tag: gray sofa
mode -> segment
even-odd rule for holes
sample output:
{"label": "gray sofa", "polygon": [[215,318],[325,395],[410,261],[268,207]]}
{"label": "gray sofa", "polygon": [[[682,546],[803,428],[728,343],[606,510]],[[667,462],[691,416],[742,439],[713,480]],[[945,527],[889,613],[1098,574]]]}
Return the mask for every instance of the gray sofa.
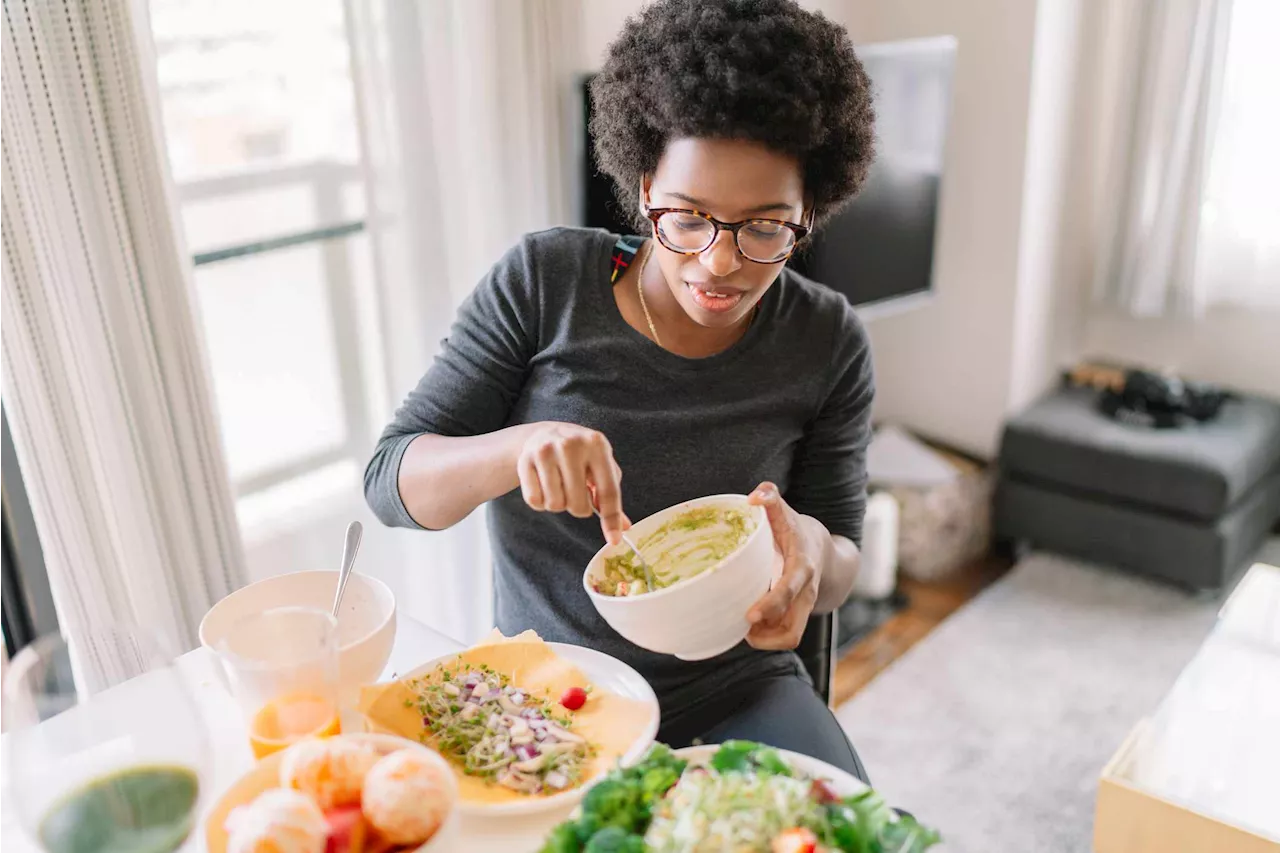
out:
{"label": "gray sofa", "polygon": [[1097,411],[1097,391],[1064,386],[1006,423],[1001,445],[993,521],[997,537],[1136,571],[1193,590],[1216,590],[1224,586],[1247,561],[1280,516],[1280,404],[1247,395],[1227,402],[1215,420],[1177,430],[1155,430],[1116,422]]}

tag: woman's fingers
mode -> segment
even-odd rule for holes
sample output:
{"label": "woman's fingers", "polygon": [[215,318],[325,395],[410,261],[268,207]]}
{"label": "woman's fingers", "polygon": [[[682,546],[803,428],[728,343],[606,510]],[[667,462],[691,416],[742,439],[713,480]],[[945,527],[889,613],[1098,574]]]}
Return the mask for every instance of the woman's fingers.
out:
{"label": "woman's fingers", "polygon": [[797,520],[795,514],[781,497],[775,485],[766,481],[758,486],[747,499],[750,503],[764,507],[772,532],[776,551],[780,554],[783,563],[781,575],[771,588],[748,612],[748,620],[754,624],[777,624],[811,579],[812,570],[805,565],[796,547],[796,528]]}
{"label": "woman's fingers", "polygon": [[746,638],[752,647],[763,650],[784,650],[796,648],[799,644],[816,600],[816,590],[811,585],[803,589],[777,623],[761,622],[753,625]]}
{"label": "woman's fingers", "polygon": [[576,444],[564,445],[558,448],[558,458],[566,500],[565,507],[570,514],[578,518],[588,518],[593,514],[593,510],[588,481],[588,464],[587,457],[582,448]]}
{"label": "woman's fingers", "polygon": [[766,481],[758,486],[748,497],[748,503],[763,506],[777,547],[786,557],[795,537],[795,526],[794,513],[782,498],[776,486],[771,482]]}
{"label": "woman's fingers", "polygon": [[528,506],[539,511],[545,511],[545,497],[542,489],[538,472],[531,456],[527,454],[522,454],[518,461],[518,474],[523,498]]}
{"label": "woman's fingers", "polygon": [[775,550],[775,564],[773,572],[773,580],[768,591],[757,600],[749,610],[747,615],[748,621],[754,624],[762,622],[776,622],[786,610],[790,603],[790,598],[785,594],[786,563],[781,553]]}
{"label": "woman's fingers", "polygon": [[756,602],[748,613],[748,620],[754,624],[778,624],[811,584],[811,572],[806,570],[803,564],[793,561],[787,561],[782,574],[777,583]]}
{"label": "woman's fingers", "polygon": [[621,533],[630,527],[630,521],[623,512],[620,481],[621,471],[614,460],[611,449],[605,441],[596,447],[588,469],[588,475],[593,486],[596,507],[599,511],[602,531],[605,539],[611,545],[620,541]]}
{"label": "woman's fingers", "polygon": [[621,483],[622,472],[614,458],[611,445],[602,433],[572,424],[552,423],[529,439],[516,465],[524,501],[535,510],[554,512],[567,511],[578,518],[586,518],[599,511],[603,535],[610,544],[616,544],[632,523],[622,510]]}
{"label": "woman's fingers", "polygon": [[534,463],[543,494],[543,509],[552,512],[563,512],[566,507],[566,499],[563,480],[559,464],[558,456],[553,447],[547,446],[538,450],[534,455]]}

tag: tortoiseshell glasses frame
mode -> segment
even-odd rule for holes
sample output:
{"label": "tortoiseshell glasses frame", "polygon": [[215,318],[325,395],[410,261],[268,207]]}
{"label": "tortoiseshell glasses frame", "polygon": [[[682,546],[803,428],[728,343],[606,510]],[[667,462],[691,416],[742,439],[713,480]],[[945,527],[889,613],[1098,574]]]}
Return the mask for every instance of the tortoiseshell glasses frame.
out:
{"label": "tortoiseshell glasses frame", "polygon": [[[795,251],[800,242],[811,231],[811,227],[784,220],[765,218],[752,218],[735,222],[725,222],[697,209],[661,207],[655,208],[649,206],[647,198],[642,200],[642,212],[653,224],[656,237],[663,246],[669,250],[684,255],[698,255],[710,248],[722,230],[730,231],[733,235],[735,245],[742,256],[756,263],[773,264],[785,262]],[[692,216],[709,223],[711,227],[706,240],[698,247],[673,243],[662,227],[662,218],[673,214],[679,216]],[[743,247],[742,230],[754,225],[758,226],[777,227],[788,230],[792,236],[790,243],[780,248],[772,257],[761,257],[753,251],[750,245]],[[671,219],[667,221],[675,227]],[[782,232],[775,232],[775,237]],[[772,238],[757,238],[764,240]]]}

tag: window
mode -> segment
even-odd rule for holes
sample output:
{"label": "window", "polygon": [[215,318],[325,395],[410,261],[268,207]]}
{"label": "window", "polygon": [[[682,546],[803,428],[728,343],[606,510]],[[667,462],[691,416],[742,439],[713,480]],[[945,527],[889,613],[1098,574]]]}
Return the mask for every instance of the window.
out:
{"label": "window", "polygon": [[167,149],[177,187],[187,244],[195,263],[195,281],[228,464],[242,513],[274,490],[287,489],[336,468],[346,473],[338,480],[353,483],[372,444],[366,374],[371,357],[362,346],[373,312],[371,262],[363,230],[364,200],[348,45],[340,0],[150,0]]}
{"label": "window", "polygon": [[1280,308],[1280,154],[1280,111],[1275,110],[1275,86],[1280,77],[1280,52],[1276,48],[1274,35],[1280,31],[1280,4],[1272,0],[1234,0],[1220,98],[1202,202],[1196,277],[1210,303]]}

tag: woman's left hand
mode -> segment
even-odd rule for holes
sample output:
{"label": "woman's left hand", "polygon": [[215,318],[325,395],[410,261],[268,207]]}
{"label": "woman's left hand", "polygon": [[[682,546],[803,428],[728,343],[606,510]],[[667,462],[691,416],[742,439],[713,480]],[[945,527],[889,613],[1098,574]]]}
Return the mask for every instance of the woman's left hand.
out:
{"label": "woman's left hand", "polygon": [[818,534],[826,535],[825,529],[815,530],[819,525],[804,523],[804,519],[783,500],[774,484],[765,481],[748,498],[750,503],[764,507],[772,531],[775,548],[783,562],[781,572],[769,591],[752,606],[747,615],[751,627],[745,639],[754,648],[765,650],[792,649],[797,647],[816,602],[822,574],[822,564],[825,547]]}

